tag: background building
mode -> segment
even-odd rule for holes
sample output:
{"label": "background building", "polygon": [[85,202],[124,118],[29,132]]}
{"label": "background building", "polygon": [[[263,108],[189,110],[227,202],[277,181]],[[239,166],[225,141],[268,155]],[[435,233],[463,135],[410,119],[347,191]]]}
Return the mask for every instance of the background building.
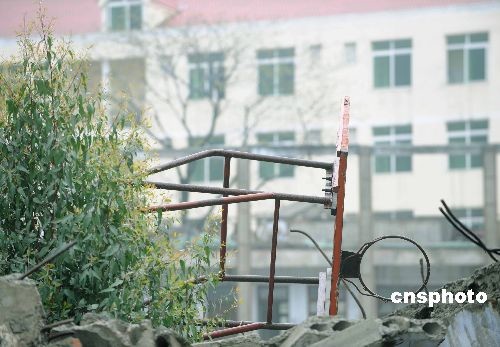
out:
{"label": "background building", "polygon": [[[45,0],[48,18],[54,17],[55,33],[70,37],[77,47],[88,54],[92,86],[104,86],[111,109],[124,101],[138,118],[149,117],[152,124],[148,131],[161,162],[207,148],[229,147],[254,152],[330,161],[334,155],[341,96],[351,96],[351,144],[348,162],[344,248],[355,251],[365,242],[386,234],[405,235],[419,242],[428,251],[432,266],[430,289],[464,275],[489,261],[484,253],[459,235],[439,213],[440,199],[445,199],[460,218],[492,247],[500,247],[498,166],[500,129],[500,2],[472,0],[407,1],[395,0],[373,1],[285,1],[173,0]],[[328,265],[304,237],[288,233],[291,227],[312,233],[326,252],[331,252],[333,221],[327,210],[301,203],[282,203],[277,274],[315,276]],[[229,208],[229,248],[234,251],[229,260],[230,273],[268,274],[273,203],[263,201]],[[401,290],[417,289],[420,285],[419,253],[405,243],[389,241],[374,248],[363,263],[364,281],[382,295]],[[232,187],[320,195],[323,184],[321,170],[295,168],[284,165],[238,161]],[[316,287],[304,285],[281,285],[276,287],[274,309],[280,322],[297,322],[316,312]],[[32,18],[37,6],[32,0],[5,0],[0,3],[0,48],[3,56],[15,53],[15,30],[19,29],[24,16]],[[222,186],[222,160],[208,159],[179,172],[173,170],[153,177],[164,181]],[[242,303],[232,318],[259,320],[264,319],[268,286],[241,285]],[[189,212],[176,227],[188,238],[200,232],[207,215],[218,210],[199,209]],[[381,315],[393,310],[393,305],[361,296],[368,315]],[[342,292],[340,313],[350,318],[360,317],[354,302]],[[173,200],[183,201],[203,198],[201,194],[172,193]],[[215,296],[230,290],[223,286]]]}

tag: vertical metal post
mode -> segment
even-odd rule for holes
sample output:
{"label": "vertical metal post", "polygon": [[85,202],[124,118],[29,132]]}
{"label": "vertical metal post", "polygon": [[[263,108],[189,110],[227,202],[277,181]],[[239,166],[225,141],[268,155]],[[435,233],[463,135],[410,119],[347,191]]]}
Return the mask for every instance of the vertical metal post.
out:
{"label": "vertical metal post", "polygon": [[274,214],[273,225],[272,246],[271,255],[270,268],[269,289],[268,296],[267,319],[267,323],[272,323],[272,315],[273,297],[275,276],[275,272],[276,250],[277,246],[278,226],[279,218],[280,200],[276,199],[275,202]]}
{"label": "vertical metal post", "polygon": [[331,285],[329,315],[336,315],[338,311],[338,286],[340,273],[341,259],[342,232],[343,226],[344,201],[345,193],[345,185],[347,162],[347,154],[342,153],[340,156],[338,186],[337,205],[335,223],[335,227],[333,247],[332,270],[332,280]]}
{"label": "vertical metal post", "polygon": [[[227,236],[227,226],[228,208],[228,204],[223,204],[222,207],[221,233],[220,246],[220,276],[222,280],[225,275],[226,246]],[[225,157],[224,166],[223,188],[229,188],[230,169],[230,165],[231,157]],[[224,193],[223,197],[227,197],[228,195]]]}
{"label": "vertical metal post", "polygon": [[337,314],[338,310],[338,286],[340,274],[341,260],[341,256],[344,204],[347,161],[349,137],[349,122],[350,100],[347,96],[343,98],[341,110],[341,120],[338,132],[337,141],[337,155],[339,162],[337,172],[334,172],[334,176],[332,180],[332,187],[337,190],[337,203],[335,221],[334,237],[333,241],[332,274],[330,292],[330,301],[329,314],[332,316]]}

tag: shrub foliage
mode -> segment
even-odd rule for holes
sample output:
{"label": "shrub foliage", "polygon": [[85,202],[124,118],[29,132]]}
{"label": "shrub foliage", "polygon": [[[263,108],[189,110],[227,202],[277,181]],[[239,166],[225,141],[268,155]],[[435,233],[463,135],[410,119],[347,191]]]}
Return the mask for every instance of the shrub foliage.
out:
{"label": "shrub foliage", "polygon": [[[202,331],[193,324],[205,302],[207,288],[215,282],[215,276],[202,285],[194,285],[189,279],[210,273],[210,234],[206,234],[181,251],[176,250],[167,234],[159,226],[163,216],[147,214],[141,210],[151,202],[151,192],[143,185],[148,161],[136,159],[136,154],[145,152],[145,143],[140,128],[121,116],[110,116],[105,112],[102,94],[93,94],[88,91],[83,59],[76,56],[68,44],[54,39],[49,29],[42,25],[36,38],[29,33],[19,36],[19,57],[4,65],[0,78],[0,274],[26,271],[64,243],[76,239],[77,245],[32,276],[39,284],[39,289],[51,321],[73,317],[79,318],[87,311],[107,311],[130,322],[149,317],[155,325],[166,325],[179,331],[189,338],[198,339]],[[151,300],[145,307],[144,300]]]}

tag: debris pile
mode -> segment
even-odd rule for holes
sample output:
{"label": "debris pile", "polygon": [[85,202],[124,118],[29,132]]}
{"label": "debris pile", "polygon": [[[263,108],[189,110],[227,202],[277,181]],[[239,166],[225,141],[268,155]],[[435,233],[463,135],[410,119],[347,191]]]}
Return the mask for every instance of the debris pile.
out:
{"label": "debris pile", "polygon": [[[424,346],[467,346],[474,345],[487,346],[500,345],[500,263],[496,263],[475,271],[470,277],[446,284],[443,288],[451,292],[472,290],[486,292],[489,300],[483,304],[439,304],[431,308],[424,304],[413,304],[396,311],[388,317],[356,321],[349,321],[333,317],[311,317],[299,325],[267,341],[262,340],[256,332],[194,344],[199,347],[222,347],[227,346],[250,347],[263,346],[272,347],[333,346],[379,346],[383,345]],[[29,279],[19,280],[19,274],[13,274],[8,276],[0,277],[0,347],[42,346],[53,347],[129,347],[136,346],[167,347],[180,347],[191,346],[188,342],[172,330],[162,327],[154,329],[149,321],[144,321],[139,324],[131,324],[112,318],[105,314],[86,314],[79,325],[69,324],[54,327],[44,326],[44,313],[39,294],[33,281]]]}

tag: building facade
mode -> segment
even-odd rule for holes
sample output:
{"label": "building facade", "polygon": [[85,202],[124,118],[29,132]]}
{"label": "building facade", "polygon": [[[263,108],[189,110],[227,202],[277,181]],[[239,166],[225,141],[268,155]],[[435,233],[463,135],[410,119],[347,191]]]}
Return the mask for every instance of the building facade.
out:
{"label": "building facade", "polygon": [[[54,28],[59,35],[70,35],[75,46],[89,55],[91,84],[105,88],[111,109],[124,102],[137,118],[150,118],[149,133],[160,163],[202,149],[226,147],[254,152],[330,161],[334,156],[341,97],[351,96],[351,150],[348,162],[344,241],[344,249],[357,250],[363,243],[385,234],[409,236],[428,250],[432,266],[430,289],[464,275],[488,261],[485,255],[453,230],[439,213],[440,199],[445,199],[462,221],[494,247],[500,245],[498,196],[500,120],[500,2],[463,0],[405,2],[400,0],[373,2],[366,1],[333,3],[319,0],[304,2],[257,1],[238,6],[227,0],[204,2],[189,0],[88,0],[63,2],[45,1],[48,16],[55,16]],[[288,233],[293,228],[310,232],[327,252],[332,250],[333,218],[325,209],[298,203],[283,203],[276,274],[315,276],[328,265],[304,238]],[[268,274],[272,220],[272,202],[261,201],[229,210],[229,248],[234,251],[228,260],[230,273]],[[419,252],[403,243],[389,242],[373,250],[363,263],[362,272],[366,283],[380,294],[420,287]],[[323,172],[277,164],[251,162],[235,165],[237,178],[232,187],[315,195],[321,195]],[[274,306],[278,322],[299,322],[316,311],[317,288],[305,285],[281,285],[276,288]],[[173,171],[155,175],[154,180],[222,186],[222,159],[212,158],[190,165],[180,172]],[[268,286],[241,285],[242,304],[234,318],[249,320],[264,320]],[[8,1],[0,5],[3,13],[15,13],[0,26],[1,44],[4,56],[15,52],[13,32],[23,13],[33,13],[31,1]],[[201,230],[207,214],[217,210],[190,211],[184,224],[175,227],[193,236]],[[363,297],[362,302],[370,315],[385,314],[395,307]],[[351,318],[360,317],[354,302],[342,290],[340,313]],[[174,200],[201,199],[203,194],[172,194]]]}

